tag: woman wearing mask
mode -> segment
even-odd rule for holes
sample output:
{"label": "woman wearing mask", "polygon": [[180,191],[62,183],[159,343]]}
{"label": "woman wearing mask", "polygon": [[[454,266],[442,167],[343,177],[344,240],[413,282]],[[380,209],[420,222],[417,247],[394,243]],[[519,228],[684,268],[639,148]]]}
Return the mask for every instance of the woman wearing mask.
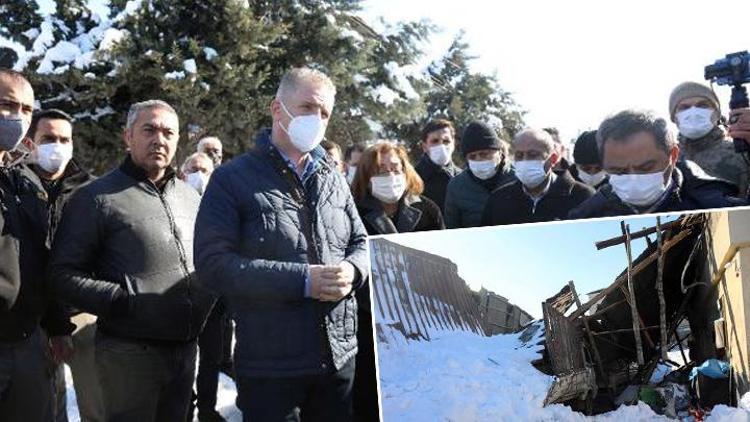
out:
{"label": "woman wearing mask", "polygon": [[[366,149],[360,159],[356,175],[352,185],[352,191],[358,210],[368,234],[372,235],[445,229],[444,223],[439,209],[435,203],[421,195],[423,183],[410,163],[406,152],[403,147],[387,142],[380,142]],[[354,386],[354,403],[355,421],[376,421],[378,413],[374,350],[369,285],[364,285],[357,293],[359,328],[357,335],[359,344],[359,352],[356,359],[356,372]]]}

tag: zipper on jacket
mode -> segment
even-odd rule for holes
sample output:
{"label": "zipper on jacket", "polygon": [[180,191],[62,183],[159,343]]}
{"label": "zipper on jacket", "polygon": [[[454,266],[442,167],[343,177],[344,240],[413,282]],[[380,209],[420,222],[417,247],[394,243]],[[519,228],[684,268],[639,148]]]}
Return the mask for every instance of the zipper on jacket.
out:
{"label": "zipper on jacket", "polygon": [[[170,225],[170,229],[173,237],[180,257],[180,261],[186,281],[187,289],[189,313],[188,322],[188,330],[187,334],[189,337],[192,333],[192,328],[193,306],[191,296],[191,284],[192,278],[187,263],[187,256],[181,241],[177,234],[177,226],[173,214],[164,194],[156,186],[152,184],[156,191],[165,211]],[[169,183],[174,183],[174,181],[170,181]],[[166,191],[167,186],[165,186]]]}

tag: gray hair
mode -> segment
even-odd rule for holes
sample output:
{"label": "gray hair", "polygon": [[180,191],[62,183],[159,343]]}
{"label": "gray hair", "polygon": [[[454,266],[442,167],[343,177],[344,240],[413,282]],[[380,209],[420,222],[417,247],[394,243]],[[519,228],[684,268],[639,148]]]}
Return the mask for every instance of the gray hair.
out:
{"label": "gray hair", "polygon": [[596,137],[600,158],[604,156],[604,148],[607,142],[625,142],[633,135],[637,133],[644,132],[650,133],[654,136],[657,147],[669,154],[673,147],[677,145],[677,141],[668,128],[667,120],[656,117],[654,113],[650,111],[624,110],[605,119],[600,125],[597,131]]}
{"label": "gray hair", "polygon": [[202,152],[196,152],[187,157],[180,168],[180,169],[184,175],[186,170],[193,161],[197,159],[204,159],[209,164],[213,172],[214,166],[213,162],[208,155]]}
{"label": "gray hair", "polygon": [[139,102],[132,104],[128,112],[125,129],[127,130],[131,130],[137,119],[139,114],[143,110],[155,108],[161,108],[166,110],[172,113],[177,117],[178,115],[174,108],[169,104],[162,100],[147,100],[145,101]]}
{"label": "gray hair", "polygon": [[206,143],[211,142],[218,142],[219,146],[223,146],[221,140],[217,137],[212,136],[208,136],[200,139],[197,144],[196,149],[199,152],[203,152],[202,148],[203,148]]}
{"label": "gray hair", "polygon": [[522,139],[526,137],[531,137],[544,144],[546,152],[549,153],[554,152],[556,143],[553,137],[550,133],[545,130],[530,128],[526,128],[517,133],[512,140],[511,147],[515,148],[516,144]]}
{"label": "gray hair", "polygon": [[311,82],[322,85],[331,91],[333,98],[336,94],[336,89],[331,79],[323,72],[313,69],[305,67],[291,69],[282,76],[276,95],[277,100],[288,96],[296,90],[302,82]]}

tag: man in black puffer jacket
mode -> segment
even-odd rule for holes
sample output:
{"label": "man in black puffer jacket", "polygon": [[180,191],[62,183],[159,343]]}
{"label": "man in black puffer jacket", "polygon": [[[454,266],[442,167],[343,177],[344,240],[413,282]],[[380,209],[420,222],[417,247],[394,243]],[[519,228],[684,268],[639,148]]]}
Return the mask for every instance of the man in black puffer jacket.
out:
{"label": "man in black puffer jacket", "polygon": [[747,200],[735,197],[739,193],[735,184],[706,175],[696,164],[689,161],[678,161],[680,148],[672,133],[668,130],[666,121],[648,112],[626,110],[604,120],[597,131],[597,142],[604,170],[609,174],[609,184],[603,187],[593,196],[571,211],[569,217],[573,219],[720,208],[747,205]]}
{"label": "man in black puffer jacket", "polygon": [[97,315],[96,364],[104,400],[106,417],[110,421],[184,421],[186,416],[194,377],[197,338],[215,298],[201,288],[193,268],[192,249],[193,229],[200,198],[193,188],[176,178],[170,164],[174,156],[179,136],[178,118],[174,109],[165,102],[153,100],[134,104],[128,114],[125,137],[130,152],[120,167],[76,191],[68,202],[54,241],[51,271],[54,286],[61,296],[79,309]]}
{"label": "man in black puffer jacket", "polygon": [[260,134],[252,150],[217,169],[213,174],[203,198],[196,226],[196,267],[202,279],[224,297],[236,325],[235,369],[238,383],[237,403],[246,421],[299,420],[301,414],[305,421],[350,421],[352,417],[352,387],[357,349],[357,302],[354,295],[369,273],[366,246],[366,234],[345,179],[320,145],[334,104],[335,89],[329,78],[321,72],[303,68],[288,71],[282,79],[275,99],[271,105],[273,128]]}

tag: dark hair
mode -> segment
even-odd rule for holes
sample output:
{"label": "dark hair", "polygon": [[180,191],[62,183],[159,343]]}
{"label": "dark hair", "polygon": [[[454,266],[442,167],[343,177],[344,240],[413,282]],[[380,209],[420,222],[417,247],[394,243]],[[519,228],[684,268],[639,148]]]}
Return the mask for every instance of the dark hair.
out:
{"label": "dark hair", "polygon": [[357,152],[362,153],[366,150],[366,146],[362,142],[358,142],[348,146],[345,151],[344,158],[345,161],[349,161],[353,152]]}
{"label": "dark hair", "polygon": [[644,132],[650,133],[654,136],[657,147],[669,154],[671,150],[677,143],[676,139],[668,129],[667,120],[657,117],[651,112],[647,111],[625,110],[607,118],[601,123],[597,131],[597,145],[600,157],[604,157],[604,149],[607,141],[622,142],[627,142],[631,136],[637,133]]}
{"label": "dark hair", "polygon": [[429,134],[436,131],[441,130],[445,128],[449,128],[454,138],[456,133],[453,124],[449,121],[445,119],[436,119],[427,123],[422,130],[421,137],[421,141],[424,142],[426,141]]}
{"label": "dark hair", "polygon": [[54,120],[64,120],[72,125],[74,120],[70,115],[63,111],[58,109],[50,109],[46,110],[40,110],[36,112],[32,115],[32,120],[29,129],[27,133],[27,137],[33,139],[36,133],[39,124],[41,120],[45,119]]}

